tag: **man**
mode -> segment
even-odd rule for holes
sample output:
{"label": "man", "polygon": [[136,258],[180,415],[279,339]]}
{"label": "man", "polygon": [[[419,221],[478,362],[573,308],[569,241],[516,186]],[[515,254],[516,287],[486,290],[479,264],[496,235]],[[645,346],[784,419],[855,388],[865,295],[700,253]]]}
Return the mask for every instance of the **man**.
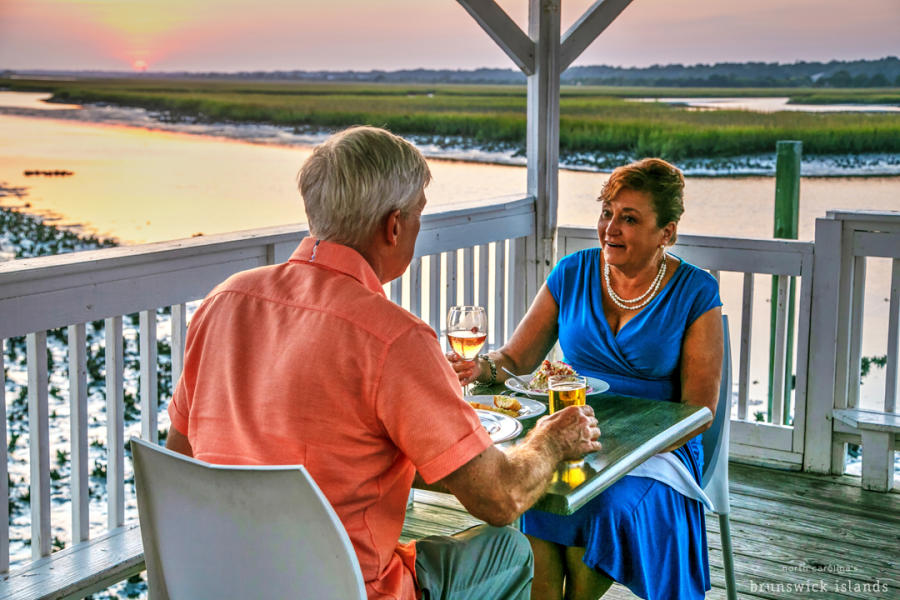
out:
{"label": "man", "polygon": [[[540,497],[560,460],[577,458],[599,447],[597,424],[590,407],[573,407],[540,421],[525,442],[505,454],[493,446],[474,411],[462,400],[459,382],[430,327],[386,298],[382,286],[402,274],[412,259],[430,173],[422,155],[405,140],[378,128],[356,127],[337,134],[315,150],[298,177],[311,231],[287,263],[238,273],[213,290],[192,318],[185,353],[185,367],[169,409],[172,425],[166,446],[208,462],[224,464],[304,464],[335,508],[357,552],[369,598],[529,598],[532,563],[528,542],[507,525]],[[490,523],[450,538],[430,537],[413,544],[398,545],[407,499],[416,471],[425,482],[442,484],[475,516]]]}

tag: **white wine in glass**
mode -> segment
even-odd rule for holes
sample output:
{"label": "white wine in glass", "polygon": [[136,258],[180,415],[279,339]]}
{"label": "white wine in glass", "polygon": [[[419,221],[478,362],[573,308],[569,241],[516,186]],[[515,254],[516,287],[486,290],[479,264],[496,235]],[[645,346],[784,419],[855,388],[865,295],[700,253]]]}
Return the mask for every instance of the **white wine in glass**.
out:
{"label": "white wine in glass", "polygon": [[[487,318],[485,308],[477,306],[453,306],[449,311],[447,319],[447,335],[451,347],[463,360],[468,361],[475,359],[487,339]],[[468,394],[468,386],[465,386],[465,393]]]}

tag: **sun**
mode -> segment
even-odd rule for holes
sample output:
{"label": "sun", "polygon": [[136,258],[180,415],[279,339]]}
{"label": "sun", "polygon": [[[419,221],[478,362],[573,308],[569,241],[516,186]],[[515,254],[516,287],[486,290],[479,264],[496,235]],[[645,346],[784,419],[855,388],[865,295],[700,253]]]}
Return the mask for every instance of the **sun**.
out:
{"label": "sun", "polygon": [[143,72],[147,70],[148,66],[146,61],[139,59],[137,59],[132,62],[132,68],[134,71]]}

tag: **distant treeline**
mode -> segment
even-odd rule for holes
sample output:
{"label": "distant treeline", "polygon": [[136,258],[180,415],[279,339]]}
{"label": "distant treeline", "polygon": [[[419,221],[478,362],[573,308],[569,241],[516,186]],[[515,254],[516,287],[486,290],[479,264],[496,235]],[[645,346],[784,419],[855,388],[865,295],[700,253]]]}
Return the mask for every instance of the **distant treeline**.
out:
{"label": "distant treeline", "polygon": [[[640,86],[663,87],[816,87],[829,88],[900,87],[900,59],[893,56],[875,60],[779,63],[752,62],[685,65],[674,64],[645,67],[572,66],[562,74],[562,83],[568,85]],[[181,77],[219,79],[317,81],[386,83],[463,84],[524,84],[525,76],[517,70],[484,68],[466,70],[424,69],[353,71],[253,71],[233,73],[213,72],[204,73],[168,72],[150,72],[139,74],[104,71],[7,71],[0,76],[53,76],[106,77],[177,78]]]}

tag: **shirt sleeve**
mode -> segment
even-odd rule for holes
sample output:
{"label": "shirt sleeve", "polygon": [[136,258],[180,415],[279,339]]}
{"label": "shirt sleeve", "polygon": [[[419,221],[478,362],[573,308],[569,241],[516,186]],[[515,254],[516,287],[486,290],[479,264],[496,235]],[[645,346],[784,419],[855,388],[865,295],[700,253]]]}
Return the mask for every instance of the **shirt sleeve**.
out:
{"label": "shirt sleeve", "polygon": [[695,283],[691,287],[696,290],[688,315],[687,321],[688,325],[692,324],[697,318],[714,308],[723,305],[719,293],[719,286],[716,280],[712,275],[705,271],[693,266],[693,276]]}
{"label": "shirt sleeve", "polygon": [[581,263],[584,257],[582,252],[577,252],[566,256],[559,260],[548,276],[546,281],[548,289],[559,307],[565,300],[565,292],[573,290],[575,283],[572,278],[578,275],[581,267]]}
{"label": "shirt sleeve", "polygon": [[183,366],[182,372],[175,386],[172,398],[167,409],[172,427],[185,436],[189,436],[189,420],[201,355],[202,344],[195,343],[203,326],[205,311],[205,301],[194,314],[188,327],[185,343]]}
{"label": "shirt sleeve", "polygon": [[375,411],[379,419],[392,441],[411,461],[427,483],[432,483],[446,477],[490,446],[492,442],[475,412],[463,399],[458,378],[443,353],[433,331],[425,324],[414,326],[394,340],[387,349],[381,379],[376,387]]}

